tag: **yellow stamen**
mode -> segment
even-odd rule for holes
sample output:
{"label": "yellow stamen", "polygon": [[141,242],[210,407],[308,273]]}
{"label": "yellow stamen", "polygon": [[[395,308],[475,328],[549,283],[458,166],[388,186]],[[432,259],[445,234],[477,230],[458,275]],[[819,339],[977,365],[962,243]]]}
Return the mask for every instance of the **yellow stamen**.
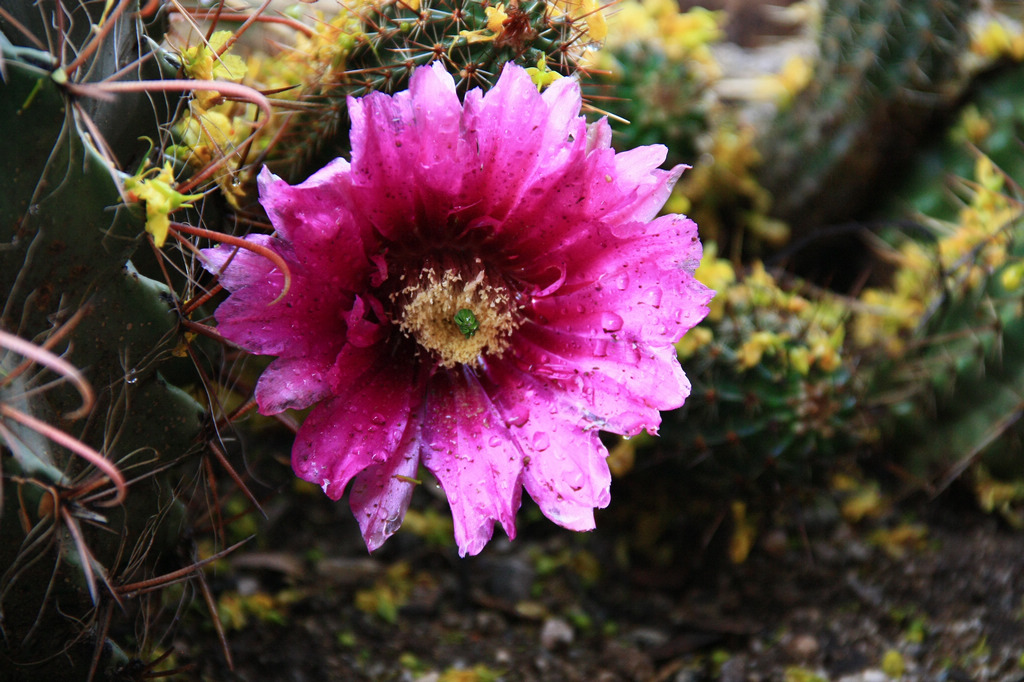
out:
{"label": "yellow stamen", "polygon": [[[509,344],[509,337],[519,324],[515,311],[512,293],[505,284],[489,276],[478,264],[475,273],[466,278],[457,270],[438,271],[431,267],[424,269],[417,279],[392,297],[398,305],[399,313],[397,323],[405,335],[417,341],[420,346],[436,355],[441,365],[447,368],[476,362],[483,355],[500,355]],[[464,334],[455,321],[456,314],[465,308],[473,312],[479,327],[470,335]]]}

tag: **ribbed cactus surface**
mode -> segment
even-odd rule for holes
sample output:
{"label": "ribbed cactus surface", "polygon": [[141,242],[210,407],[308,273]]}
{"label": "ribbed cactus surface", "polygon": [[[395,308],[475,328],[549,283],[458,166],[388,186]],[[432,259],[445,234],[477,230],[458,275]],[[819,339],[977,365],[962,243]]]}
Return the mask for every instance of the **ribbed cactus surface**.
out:
{"label": "ribbed cactus surface", "polygon": [[951,0],[833,0],[826,4],[819,44],[821,53],[808,87],[779,116],[759,146],[765,161],[759,179],[774,197],[773,215],[791,223],[795,236],[832,223],[848,221],[861,212],[868,194],[885,174],[904,163],[926,127],[955,101],[964,84],[961,58],[969,42],[967,19],[974,3]]}
{"label": "ribbed cactus surface", "polygon": [[[137,604],[121,602],[115,586],[154,576],[158,557],[170,554],[184,535],[170,480],[157,474],[174,468],[196,445],[204,410],[191,395],[168,384],[161,374],[178,339],[174,297],[166,285],[139,274],[128,259],[141,242],[142,212],[126,205],[118,187],[119,169],[93,145],[109,131],[128,156],[146,147],[138,138],[159,130],[153,107],[133,109],[131,96],[121,118],[68,92],[55,55],[34,48],[2,43],[5,75],[0,90],[0,122],[13,144],[29,148],[0,158],[0,175],[10,181],[0,208],[0,299],[4,300],[0,329],[9,335],[0,346],[0,438],[3,444],[3,517],[0,523],[0,604],[4,633],[0,651],[6,679],[86,679],[91,666],[102,677],[114,650],[104,638],[102,622],[112,607],[132,614]],[[57,381],[38,358],[44,346],[79,371],[82,382],[92,387],[87,414],[80,414],[86,389]],[[92,80],[124,67],[102,50],[85,72]],[[134,21],[118,22],[111,41],[137,40],[143,27]],[[96,34],[83,30],[79,50]],[[81,22],[89,15],[73,12]],[[128,493],[118,502],[119,488]]]}

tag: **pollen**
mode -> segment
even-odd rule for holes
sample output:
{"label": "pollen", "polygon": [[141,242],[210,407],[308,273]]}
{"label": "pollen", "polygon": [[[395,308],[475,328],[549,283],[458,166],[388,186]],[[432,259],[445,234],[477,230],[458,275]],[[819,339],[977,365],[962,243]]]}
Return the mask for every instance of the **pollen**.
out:
{"label": "pollen", "polygon": [[[436,357],[440,366],[447,368],[478,362],[483,355],[500,356],[509,344],[509,338],[519,324],[513,293],[505,282],[488,274],[478,261],[473,267],[440,270],[430,267],[423,269],[413,281],[392,297],[398,309],[397,322],[402,332]],[[465,334],[455,317],[465,309],[471,312],[478,326],[472,334]]]}

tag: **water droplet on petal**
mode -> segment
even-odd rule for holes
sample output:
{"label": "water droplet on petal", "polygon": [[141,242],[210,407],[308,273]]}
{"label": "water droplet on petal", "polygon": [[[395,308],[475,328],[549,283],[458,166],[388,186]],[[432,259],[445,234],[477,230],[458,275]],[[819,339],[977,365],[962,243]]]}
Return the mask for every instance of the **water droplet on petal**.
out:
{"label": "water droplet on petal", "polygon": [[396,514],[384,520],[383,535],[388,536],[394,534],[402,524],[402,520],[398,514]]}
{"label": "water droplet on petal", "polygon": [[608,340],[605,338],[598,338],[594,340],[594,347],[593,352],[596,357],[605,357],[607,354],[608,344]]}
{"label": "water droplet on petal", "polygon": [[577,491],[583,487],[584,479],[582,472],[577,470],[575,471],[566,473],[563,477],[563,480],[572,490]]}
{"label": "water droplet on petal", "polygon": [[384,452],[376,451],[371,457],[372,461],[379,464],[383,463],[387,461],[387,456]]}
{"label": "water droplet on petal", "polygon": [[522,405],[518,405],[507,413],[507,424],[511,427],[522,427],[528,420],[529,409]]}
{"label": "water droplet on petal", "polygon": [[384,416],[379,413],[375,413],[372,417],[371,421],[375,424],[379,426],[385,424],[386,420]]}
{"label": "water droplet on petal", "polygon": [[660,306],[663,294],[662,289],[659,287],[655,286],[650,288],[644,293],[643,298],[644,302],[655,308],[661,307]]}
{"label": "water droplet on petal", "polygon": [[495,448],[499,447],[502,443],[502,439],[497,435],[492,435],[489,440],[488,443],[490,447]]}
{"label": "water droplet on petal", "polygon": [[601,316],[601,321],[602,329],[607,332],[615,332],[620,330],[623,325],[623,318],[619,315],[613,312],[604,312]]}
{"label": "water droplet on petal", "polygon": [[626,272],[618,274],[615,279],[615,283],[616,287],[620,290],[624,290],[628,287],[630,280],[629,276]]}
{"label": "water droplet on petal", "polygon": [[532,443],[534,450],[540,452],[546,450],[550,444],[550,440],[548,434],[542,431],[538,431],[534,435]]}

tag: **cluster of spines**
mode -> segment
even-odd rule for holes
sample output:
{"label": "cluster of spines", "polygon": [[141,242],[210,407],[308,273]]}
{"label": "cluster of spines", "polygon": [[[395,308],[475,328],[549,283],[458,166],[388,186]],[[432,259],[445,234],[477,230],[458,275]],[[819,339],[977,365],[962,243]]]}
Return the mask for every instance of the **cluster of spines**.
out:
{"label": "cluster of spines", "polygon": [[479,0],[423,0],[416,2],[389,0],[357,5],[348,11],[357,28],[348,28],[348,46],[343,57],[300,95],[305,110],[289,122],[290,130],[271,151],[270,159],[293,160],[289,175],[300,176],[320,151],[335,156],[344,151],[345,141],[337,139],[346,119],[345,98],[375,92],[392,93],[405,87],[414,68],[440,60],[454,76],[461,94],[474,87],[489,88],[496,80],[505,62],[570,75],[576,71],[578,58],[591,39],[589,28],[599,8],[585,15],[567,12],[548,0],[525,0],[501,5]]}

